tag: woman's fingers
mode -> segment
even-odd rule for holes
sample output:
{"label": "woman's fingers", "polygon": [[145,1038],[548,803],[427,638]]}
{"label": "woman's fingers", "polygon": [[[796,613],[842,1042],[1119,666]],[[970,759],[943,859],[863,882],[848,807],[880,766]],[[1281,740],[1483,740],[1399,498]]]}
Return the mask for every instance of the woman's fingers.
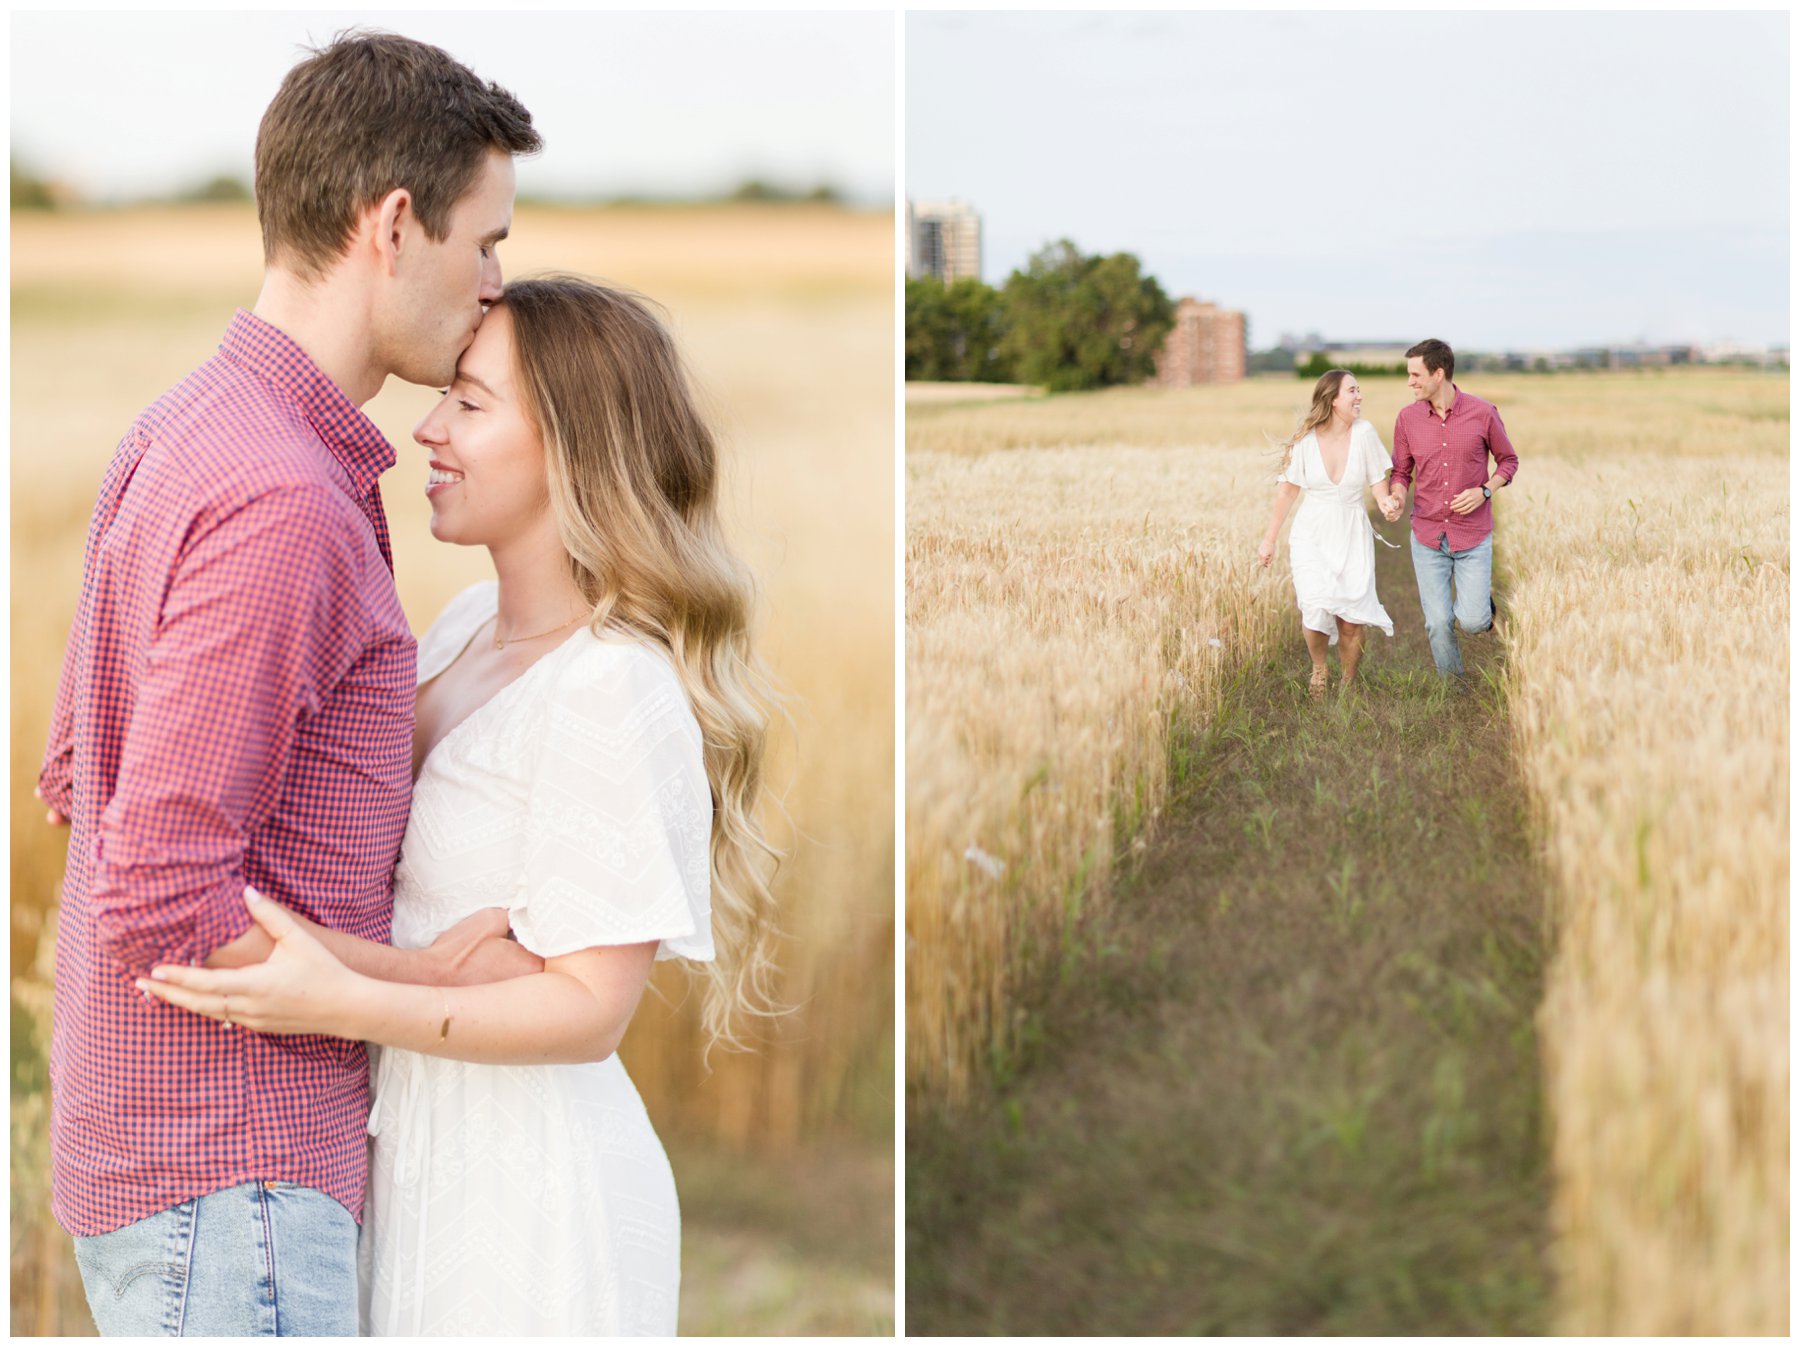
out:
{"label": "woman's fingers", "polygon": [[296,934],[304,935],[303,930],[288,911],[277,903],[265,897],[251,887],[244,889],[244,900],[253,920],[278,943]]}
{"label": "woman's fingers", "polygon": [[218,993],[204,993],[170,982],[137,979],[135,985],[142,991],[167,1003],[189,1011],[218,1019],[225,999]]}

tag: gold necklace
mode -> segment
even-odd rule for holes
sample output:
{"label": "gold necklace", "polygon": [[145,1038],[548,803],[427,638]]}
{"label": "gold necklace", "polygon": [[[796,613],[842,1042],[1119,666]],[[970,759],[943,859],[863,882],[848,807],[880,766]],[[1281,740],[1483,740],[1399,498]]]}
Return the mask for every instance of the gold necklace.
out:
{"label": "gold necklace", "polygon": [[501,639],[498,629],[498,618],[496,614],[495,620],[494,649],[503,650],[507,644],[516,644],[536,640],[560,631],[580,620],[579,616],[567,620],[563,623],[546,631],[530,636],[513,638],[509,641]]}

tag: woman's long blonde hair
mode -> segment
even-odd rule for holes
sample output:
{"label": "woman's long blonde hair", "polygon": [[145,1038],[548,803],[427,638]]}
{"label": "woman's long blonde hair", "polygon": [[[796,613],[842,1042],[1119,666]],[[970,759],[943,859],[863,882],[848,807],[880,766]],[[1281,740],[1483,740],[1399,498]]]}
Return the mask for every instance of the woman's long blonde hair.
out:
{"label": "woman's long blonde hair", "polygon": [[673,340],[645,298],[573,276],[550,275],[512,283],[501,301],[513,324],[516,366],[527,410],[545,446],[551,507],[577,583],[593,609],[590,627],[628,630],[668,651],[702,731],[713,809],[710,859],[715,961],[704,965],[703,1027],[711,1042],[743,1046],[735,1031],[741,1016],[773,1014],[776,935],[770,877],[778,855],[758,820],[772,688],[752,650],[750,623],[755,588],[748,571],[727,546],[718,514],[718,447],[698,409]]}
{"label": "woman's long blonde hair", "polygon": [[1343,380],[1351,375],[1351,370],[1334,369],[1328,371],[1319,378],[1313,390],[1310,407],[1297,428],[1282,447],[1282,457],[1278,475],[1285,474],[1295,445],[1308,434],[1329,423],[1333,415],[1332,405],[1340,390]]}

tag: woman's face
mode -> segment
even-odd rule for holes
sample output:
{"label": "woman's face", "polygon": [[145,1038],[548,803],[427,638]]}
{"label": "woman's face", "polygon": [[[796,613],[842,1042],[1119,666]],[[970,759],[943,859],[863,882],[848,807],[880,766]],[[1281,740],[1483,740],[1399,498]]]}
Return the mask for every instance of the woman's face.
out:
{"label": "woman's face", "polygon": [[1338,392],[1332,403],[1334,417],[1353,422],[1360,417],[1362,401],[1362,393],[1355,377],[1351,374],[1341,381]]}
{"label": "woman's face", "polygon": [[454,378],[439,404],[414,428],[414,439],[430,452],[430,473],[426,489],[432,512],[431,533],[443,542],[504,548],[546,528],[555,531],[550,512],[544,449],[525,411],[514,374],[513,337],[509,313],[501,305],[489,312],[458,362]]}

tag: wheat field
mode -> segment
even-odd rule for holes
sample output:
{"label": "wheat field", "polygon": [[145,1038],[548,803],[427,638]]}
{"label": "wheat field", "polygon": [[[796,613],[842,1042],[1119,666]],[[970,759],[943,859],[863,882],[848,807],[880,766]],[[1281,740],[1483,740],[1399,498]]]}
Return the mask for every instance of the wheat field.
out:
{"label": "wheat field", "polygon": [[[1276,465],[1268,449],[1182,441],[1211,408],[1201,399],[1125,393],[925,413],[909,400],[906,473],[907,865],[907,1076],[910,1090],[955,1101],[1020,1045],[1021,982],[1048,969],[1082,909],[1105,902],[1118,846],[1142,845],[1166,802],[1168,754],[1180,715],[1205,706],[1238,658],[1272,639],[1290,601],[1275,573],[1254,566],[1255,538],[1243,535],[1245,511],[1265,508]],[[1258,412],[1231,389],[1239,446]],[[1142,422],[1163,417],[1161,438],[1137,433]]]}
{"label": "wheat field", "polygon": [[[1552,972],[1540,1019],[1553,1136],[1558,1327],[1572,1333],[1778,1333],[1787,1330],[1788,384],[1785,377],[1719,369],[1667,373],[1464,377],[1462,387],[1497,402],[1521,456],[1520,480],[1496,503],[1516,763],[1532,802],[1535,841],[1554,880]],[[1258,381],[1214,390],[1125,392],[983,405],[909,407],[907,439],[907,1075],[910,1100],[945,1102],[978,1089],[1017,1049],[1033,981],[1048,976],[1079,905],[1106,902],[1108,862],[1154,835],[1174,722],[1203,723],[1235,647],[1298,639],[1287,581],[1248,568],[1270,506],[1268,437],[1286,434],[1305,401],[1300,381]],[[1407,392],[1396,381],[1367,381],[1365,410],[1387,438]],[[1411,593],[1388,597],[1396,622],[1420,621]]]}
{"label": "wheat field", "polygon": [[[891,1175],[893,1048],[893,324],[891,215],[806,206],[582,210],[521,206],[501,258],[509,278],[549,269],[574,271],[638,289],[664,305],[728,457],[728,527],[760,580],[763,653],[790,699],[768,773],[786,812],[770,820],[790,855],[776,883],[785,933],[783,997],[798,1010],[765,1031],[759,1052],[704,1056],[695,1014],[679,975],[662,970],[621,1051],[660,1131],[794,1165],[826,1137]],[[65,637],[79,586],[82,540],[103,467],[137,411],[213,352],[235,306],[254,302],[262,268],[253,208],[223,206],[14,217],[12,383],[12,931],[15,1040],[47,1044],[54,910],[64,835],[49,832],[31,796]],[[439,545],[428,533],[424,457],[409,435],[435,395],[394,381],[365,409],[399,450],[399,464],[383,481],[401,599],[417,631],[462,587],[491,574],[485,552]],[[43,1199],[42,1097],[14,1098],[15,1309],[21,1262],[21,1218],[54,1247]],[[864,1331],[891,1320],[891,1269],[850,1291],[850,1317],[820,1316],[800,1286],[795,1314],[772,1311],[747,1331]],[[891,1248],[889,1211],[868,1209],[856,1217]]]}
{"label": "wheat field", "polygon": [[1788,835],[1789,540],[1786,381],[1719,385],[1703,406],[1669,407],[1622,444],[1574,402],[1545,416],[1538,437],[1546,458],[1511,517],[1512,702],[1517,758],[1533,802],[1536,831],[1558,889],[1553,962],[1539,1018],[1552,1116],[1560,1330],[1577,1334],[1782,1334],[1788,1330]]}

